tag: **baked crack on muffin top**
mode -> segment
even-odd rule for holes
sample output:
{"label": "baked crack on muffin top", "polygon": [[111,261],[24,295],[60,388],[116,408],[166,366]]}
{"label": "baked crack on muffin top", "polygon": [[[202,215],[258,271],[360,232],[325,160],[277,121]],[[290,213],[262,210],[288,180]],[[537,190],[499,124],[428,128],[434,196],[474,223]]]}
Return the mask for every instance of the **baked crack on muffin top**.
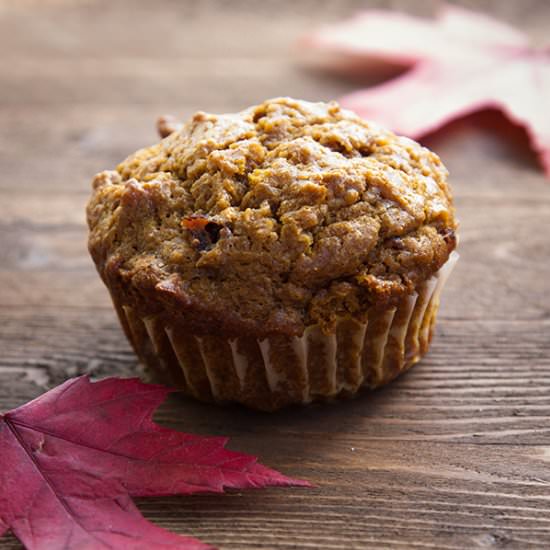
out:
{"label": "baked crack on muffin top", "polygon": [[326,333],[332,330],[337,319],[345,316],[363,320],[368,307],[389,304],[414,291],[446,262],[456,243],[456,224],[446,170],[437,155],[409,139],[398,136],[331,103],[314,103],[278,97],[236,114],[213,115],[200,112],[159,143],[132,154],[113,171],[105,171],[95,176],[93,195],[88,206],[89,249],[108,287],[121,293],[128,304],[139,307],[141,315],[160,315],[159,300],[197,333],[223,331],[237,336],[242,329],[261,337],[274,332],[299,336],[308,325],[319,324]]}

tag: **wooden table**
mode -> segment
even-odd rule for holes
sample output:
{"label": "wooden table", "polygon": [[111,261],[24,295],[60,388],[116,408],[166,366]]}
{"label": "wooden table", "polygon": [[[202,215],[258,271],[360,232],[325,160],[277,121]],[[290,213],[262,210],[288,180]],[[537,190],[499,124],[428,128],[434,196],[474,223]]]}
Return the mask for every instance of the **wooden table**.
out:
{"label": "wooden table", "polygon": [[[420,365],[386,389],[338,405],[293,409],[266,416],[235,407],[222,409],[173,397],[160,411],[158,420],[182,430],[232,436],[231,447],[259,455],[266,464],[319,485],[313,490],[276,489],[219,496],[152,499],[138,503],[146,516],[164,527],[196,536],[223,549],[263,548],[292,549],[550,547],[550,182],[545,180],[521,132],[495,113],[488,113],[456,123],[428,141],[450,167],[461,224],[461,260],[447,287],[432,352]],[[87,254],[84,210],[93,173],[113,166],[133,150],[156,141],[154,122],[162,112],[185,118],[198,109],[219,112],[235,111],[271,96],[286,95],[319,100],[334,99],[359,83],[307,70],[293,62],[292,40],[311,26],[353,13],[363,2],[221,2],[70,0],[0,0],[0,410],[15,407],[70,376],[88,372],[96,377],[136,373],[136,359],[123,336],[104,289]],[[550,6],[545,1],[485,3],[480,6],[499,8],[501,17],[516,23],[539,41],[550,31]],[[0,550],[20,547],[13,537],[0,539]],[[422,10],[430,12],[434,4],[423,3]],[[548,116],[548,105],[541,107],[541,116]]]}

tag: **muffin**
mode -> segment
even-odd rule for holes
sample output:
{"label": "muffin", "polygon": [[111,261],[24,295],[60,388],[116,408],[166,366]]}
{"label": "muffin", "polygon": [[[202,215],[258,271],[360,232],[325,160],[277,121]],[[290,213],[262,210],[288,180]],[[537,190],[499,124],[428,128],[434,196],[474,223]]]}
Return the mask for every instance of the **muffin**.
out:
{"label": "muffin", "polygon": [[213,115],[200,112],[178,128],[163,121],[160,132],[167,136],[159,143],[132,154],[113,171],[100,172],[93,181],[93,193],[87,208],[90,253],[111,296],[123,329],[141,361],[163,379],[202,401],[239,402],[256,409],[273,410],[286,405],[354,395],[362,388],[376,388],[387,383],[419,360],[429,347],[442,287],[456,259],[456,220],[446,170],[437,155],[408,138],[400,137],[331,103],[314,103],[278,97],[235,114]]}

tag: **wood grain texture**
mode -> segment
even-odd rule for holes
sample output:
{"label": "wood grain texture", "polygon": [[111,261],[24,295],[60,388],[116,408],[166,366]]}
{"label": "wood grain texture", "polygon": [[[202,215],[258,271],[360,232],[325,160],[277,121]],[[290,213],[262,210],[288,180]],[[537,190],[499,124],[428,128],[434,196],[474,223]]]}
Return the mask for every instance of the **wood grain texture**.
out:
{"label": "wood grain texture", "polygon": [[[158,411],[157,421],[189,432],[230,435],[232,448],[258,454],[266,464],[315,483],[315,490],[273,490],[225,495],[141,500],[138,505],[149,519],[175,531],[196,536],[223,549],[510,548],[550,548],[550,185],[542,176],[520,130],[491,112],[459,121],[425,141],[440,153],[451,172],[461,226],[461,259],[447,286],[432,350],[423,362],[389,387],[337,405],[293,408],[269,416],[236,407],[216,408],[174,396]],[[0,410],[15,407],[68,377],[85,372],[96,376],[133,374],[140,371],[86,251],[84,212],[93,173],[113,166],[136,148],[155,142],[154,120],[165,112],[184,117],[196,110],[233,111],[275,95],[290,95],[326,101],[362,84],[306,70],[296,63],[292,40],[312,25],[346,16],[365,4],[359,1],[328,2],[307,0],[289,2],[215,1],[0,0],[0,397]],[[550,31],[550,9],[546,1],[469,3],[519,25],[539,44]],[[20,548],[10,535],[0,539],[0,550]],[[430,14],[435,4],[427,1],[415,9]],[[413,4],[401,0],[390,5],[410,10]]]}

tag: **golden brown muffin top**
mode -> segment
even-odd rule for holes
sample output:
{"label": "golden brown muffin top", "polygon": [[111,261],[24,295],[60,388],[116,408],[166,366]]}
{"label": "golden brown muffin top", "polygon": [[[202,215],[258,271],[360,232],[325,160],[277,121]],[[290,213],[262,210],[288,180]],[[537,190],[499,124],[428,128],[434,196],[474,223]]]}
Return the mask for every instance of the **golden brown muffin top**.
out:
{"label": "golden brown muffin top", "polygon": [[132,154],[113,171],[102,172],[95,177],[93,195],[88,206],[89,246],[97,267],[112,292],[120,292],[129,303],[148,302],[142,314],[155,314],[157,303],[171,304],[175,315],[184,316],[197,331],[221,330],[237,334],[244,329],[259,336],[273,331],[299,335],[305,326],[317,323],[329,331],[337,316],[361,317],[369,306],[386,303],[412,291],[442,266],[454,248],[456,225],[446,170],[438,156],[410,139],[400,137],[333,104],[313,103],[278,97],[236,114],[214,115],[199,113],[159,143]]}

